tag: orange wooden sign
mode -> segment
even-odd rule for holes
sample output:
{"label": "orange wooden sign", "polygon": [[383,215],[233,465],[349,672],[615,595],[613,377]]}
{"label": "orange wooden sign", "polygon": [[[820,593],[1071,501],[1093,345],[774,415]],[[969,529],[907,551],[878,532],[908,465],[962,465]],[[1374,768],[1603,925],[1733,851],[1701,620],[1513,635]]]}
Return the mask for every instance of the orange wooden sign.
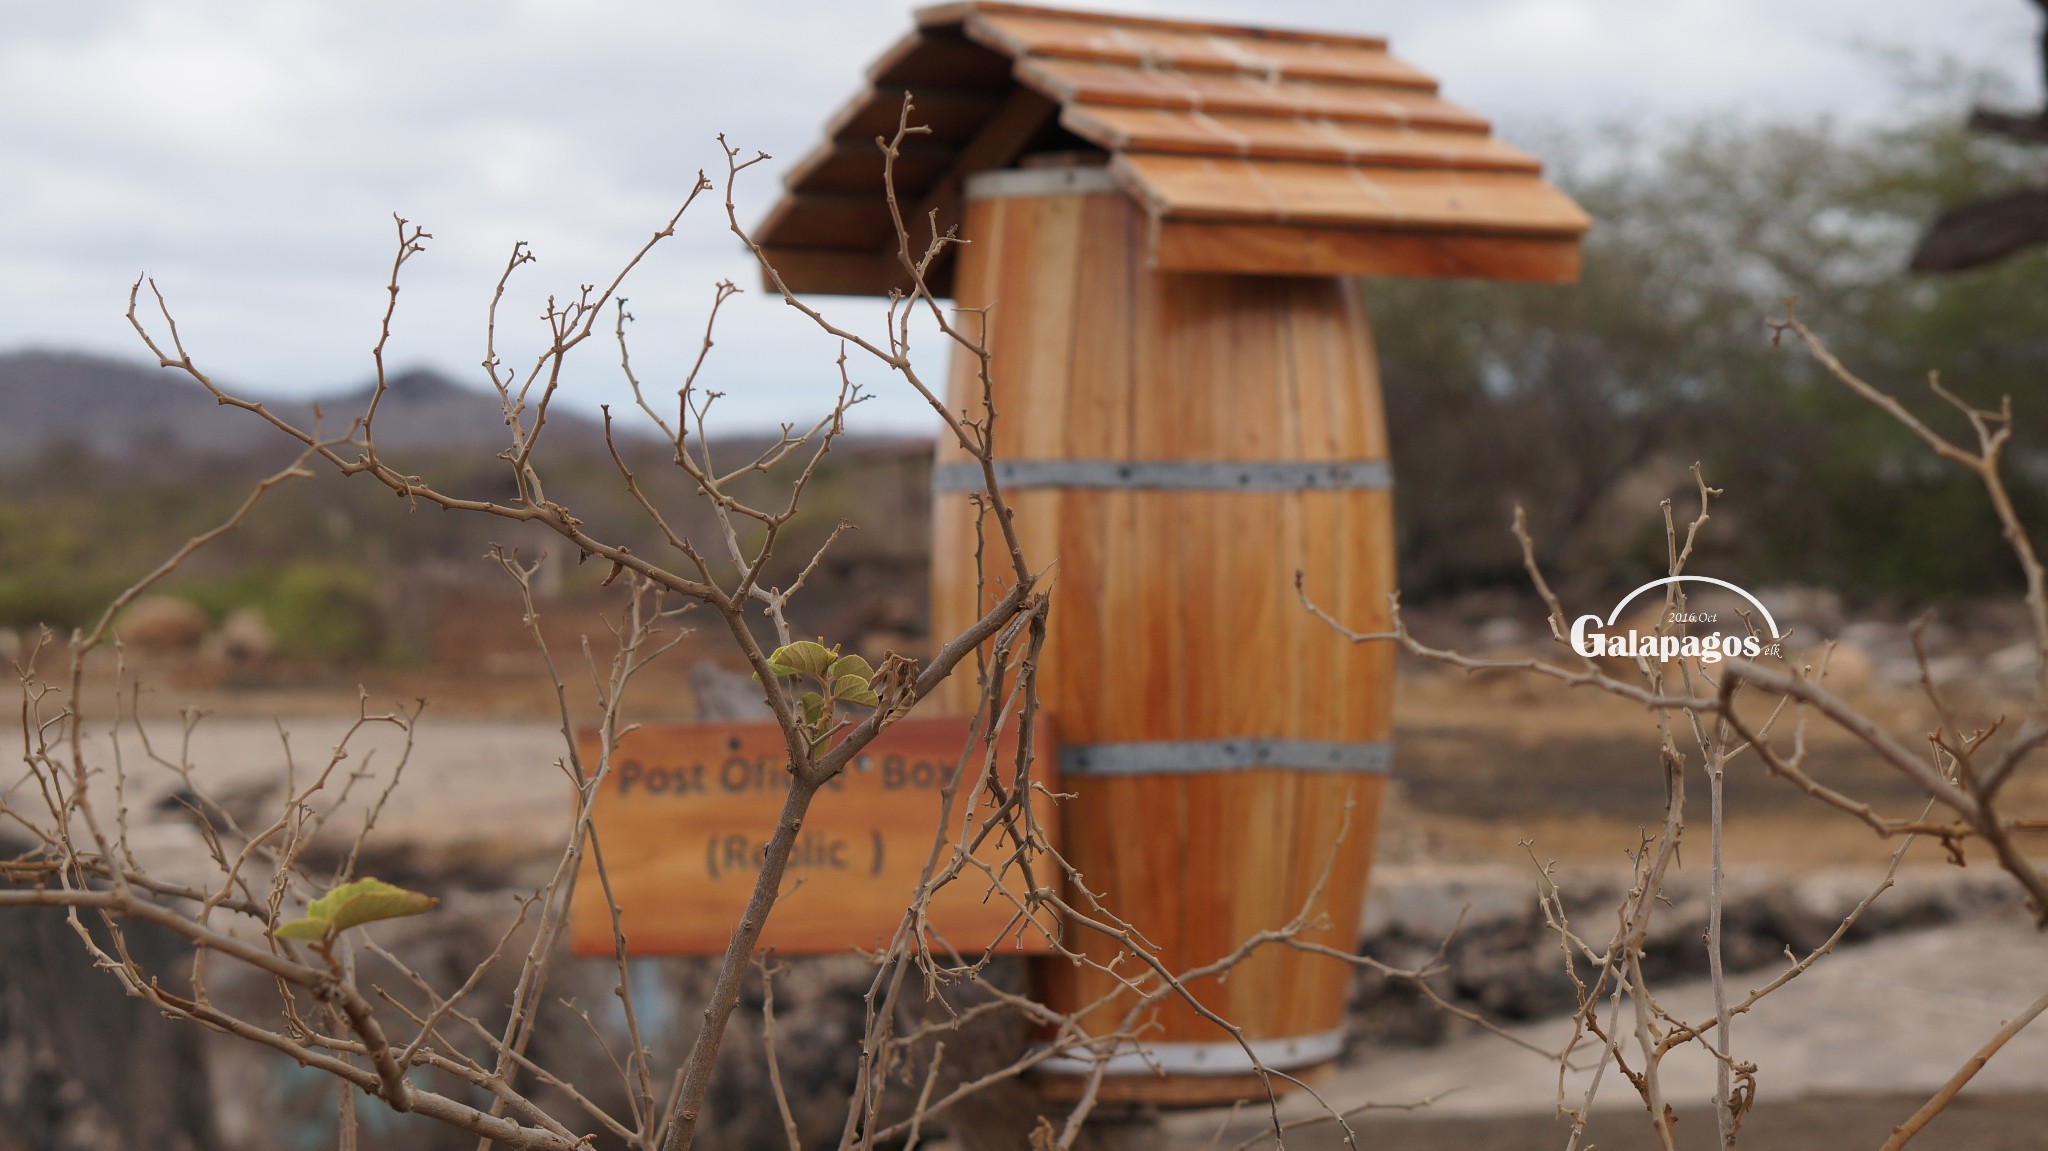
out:
{"label": "orange wooden sign", "polygon": [[[620,739],[609,776],[597,797],[593,820],[630,952],[640,955],[722,954],[758,877],[761,856],[790,786],[783,736],[777,725],[764,722],[663,725],[638,728]],[[760,942],[788,955],[884,947],[895,933],[933,850],[942,812],[942,793],[968,745],[969,721],[964,717],[910,718],[892,724],[814,799],[786,870],[781,894]],[[928,917],[933,936],[965,954],[991,945],[1043,951],[1044,935],[1033,927],[1017,932],[1014,917],[1028,881],[1013,867],[1001,877],[1006,891],[992,889],[986,872],[970,867],[932,896]],[[571,913],[571,949],[584,956],[613,954],[612,926],[593,858],[586,852]],[[1042,721],[1035,739],[1033,778],[1056,791],[1057,752]],[[997,866],[1014,848],[1006,830],[985,836],[976,856]],[[965,820],[972,776],[959,790],[945,832],[949,855]],[[1000,743],[997,774],[1007,784],[1015,776],[1013,732]],[[1052,835],[1055,808],[1041,798],[1033,804],[1034,819]],[[600,752],[595,731],[579,735],[584,763],[594,765]],[[991,811],[985,793],[967,832],[971,838]],[[967,770],[980,770],[980,747]]]}

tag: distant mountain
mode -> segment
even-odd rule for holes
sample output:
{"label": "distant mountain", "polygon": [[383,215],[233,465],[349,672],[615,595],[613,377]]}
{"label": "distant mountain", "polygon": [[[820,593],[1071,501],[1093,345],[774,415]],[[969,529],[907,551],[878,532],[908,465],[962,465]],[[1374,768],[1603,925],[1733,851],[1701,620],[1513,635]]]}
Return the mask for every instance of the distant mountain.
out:
{"label": "distant mountain", "polygon": [[[72,353],[29,351],[0,355],[0,465],[47,448],[72,445],[104,459],[138,461],[153,454],[176,456],[272,456],[288,450],[289,441],[252,414],[217,405],[201,386],[181,373],[137,363]],[[497,449],[509,442],[495,396],[456,384],[432,371],[414,371],[393,378],[378,413],[377,436],[380,449]],[[323,430],[338,435],[363,411],[372,390],[367,384],[351,391],[313,400],[286,400],[232,388],[238,395],[258,400],[301,427],[310,426],[318,402]],[[587,417],[559,410],[550,414],[548,436],[587,449],[602,450],[599,425]]]}
{"label": "distant mountain", "polygon": [[0,452],[9,457],[56,444],[74,444],[106,457],[124,454],[132,447],[173,442],[209,454],[241,451],[251,443],[248,430],[221,416],[214,402],[193,381],[136,364],[81,355],[32,351],[0,356]]}

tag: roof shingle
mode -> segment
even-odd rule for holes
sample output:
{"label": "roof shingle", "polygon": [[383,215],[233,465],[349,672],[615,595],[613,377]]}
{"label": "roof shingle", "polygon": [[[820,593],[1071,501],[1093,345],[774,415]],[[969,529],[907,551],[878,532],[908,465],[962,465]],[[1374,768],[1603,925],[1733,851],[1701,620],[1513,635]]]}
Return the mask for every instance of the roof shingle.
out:
{"label": "roof shingle", "polygon": [[[1488,121],[1439,97],[1435,80],[1388,53],[1385,40],[975,2],[924,9],[914,32],[869,68],[870,87],[831,121],[830,137],[785,176],[787,191],[757,234],[792,290],[876,294],[903,287],[875,137],[892,133],[908,92],[913,122],[930,126],[896,162],[897,196],[917,232],[934,209],[943,228],[957,222],[965,177],[1047,151],[1078,153],[1066,162],[1107,163],[1113,178],[1155,218],[1153,261],[1165,269],[1281,274],[1449,275],[1556,281],[1577,276],[1577,243],[1590,221],[1567,197],[1542,180],[1540,160],[1490,137]],[[934,268],[933,289],[949,291],[950,267]]]}

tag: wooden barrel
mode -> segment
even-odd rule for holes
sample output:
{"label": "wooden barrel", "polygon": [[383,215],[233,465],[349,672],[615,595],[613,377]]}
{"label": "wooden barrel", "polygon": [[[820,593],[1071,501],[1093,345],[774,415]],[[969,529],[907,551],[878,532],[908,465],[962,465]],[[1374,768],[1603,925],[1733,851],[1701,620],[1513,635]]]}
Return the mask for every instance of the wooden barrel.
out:
{"label": "wooden barrel", "polygon": [[[1252,935],[1288,925],[1327,875],[1311,913],[1323,925],[1300,938],[1347,950],[1355,946],[1389,749],[1393,654],[1387,644],[1349,644],[1298,605],[1295,571],[1318,602],[1358,629],[1385,626],[1394,573],[1387,446],[1372,343],[1356,285],[1339,279],[1160,273],[1145,266],[1147,216],[1097,168],[990,172],[970,181],[955,295],[965,324],[980,307],[993,366],[997,451],[1029,559],[1050,567],[1053,600],[1040,699],[1060,731],[1065,853],[1106,907],[1136,925],[1175,973],[1215,962]],[[1201,1004],[1237,1025],[1265,1065],[1297,1075],[1326,1065],[1338,1054],[1353,971],[1345,963],[1270,944],[1229,974],[1188,984]],[[1244,1051],[1225,1031],[1176,998],[1135,1020],[1148,1050],[1115,1058],[1103,1097],[1195,1105],[1263,1094]],[[955,448],[938,456],[933,596],[936,635],[955,634],[977,615],[973,492],[980,474]],[[1091,1034],[1114,1035],[1137,1000],[1107,975],[1054,958],[1037,969],[1046,1001],[1068,1012],[1111,997],[1084,1017]],[[971,357],[955,355],[950,388],[953,408],[978,414],[982,395]],[[1076,927],[1068,938],[1104,962],[1118,950],[1110,940]],[[960,682],[949,702],[969,706],[972,684]]]}

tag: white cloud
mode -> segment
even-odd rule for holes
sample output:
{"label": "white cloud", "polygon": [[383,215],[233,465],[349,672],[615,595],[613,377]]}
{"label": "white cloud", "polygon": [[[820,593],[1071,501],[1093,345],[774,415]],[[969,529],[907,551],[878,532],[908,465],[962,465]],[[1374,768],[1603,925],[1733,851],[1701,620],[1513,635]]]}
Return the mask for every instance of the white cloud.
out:
{"label": "white cloud", "polygon": [[[910,26],[908,5],[890,0],[743,5],[663,0],[480,0],[236,3],[225,0],[108,0],[103,3],[13,6],[0,61],[0,347],[76,347],[131,356],[137,349],[119,316],[130,278],[147,268],[173,297],[195,352],[226,379],[299,393],[353,383],[366,375],[396,209],[425,224],[437,238],[406,280],[394,355],[475,378],[487,291],[514,240],[532,241],[541,262],[523,272],[505,315],[526,322],[547,295],[603,278],[668,215],[699,167],[720,168],[716,132],[778,158],[742,188],[742,219],[756,221],[772,200],[781,168],[811,146],[824,119],[855,91],[863,67]],[[1442,78],[1450,97],[1496,118],[1510,134],[1560,121],[1707,113],[1882,115],[1894,89],[1861,43],[1943,52],[2031,79],[2033,12],[2020,0],[1274,0],[1125,0],[1125,9],[1389,33],[1396,51]],[[819,401],[833,383],[832,344],[756,292],[730,309],[712,366],[733,418],[758,423]],[[701,201],[677,238],[627,289],[638,318],[636,360],[671,378],[694,346],[711,283],[727,276],[752,289],[753,272],[710,201]],[[608,354],[588,357],[574,393],[583,402],[620,398]],[[891,391],[862,415],[871,424],[919,423],[915,402]],[[875,309],[848,301],[837,309],[872,325]]]}

